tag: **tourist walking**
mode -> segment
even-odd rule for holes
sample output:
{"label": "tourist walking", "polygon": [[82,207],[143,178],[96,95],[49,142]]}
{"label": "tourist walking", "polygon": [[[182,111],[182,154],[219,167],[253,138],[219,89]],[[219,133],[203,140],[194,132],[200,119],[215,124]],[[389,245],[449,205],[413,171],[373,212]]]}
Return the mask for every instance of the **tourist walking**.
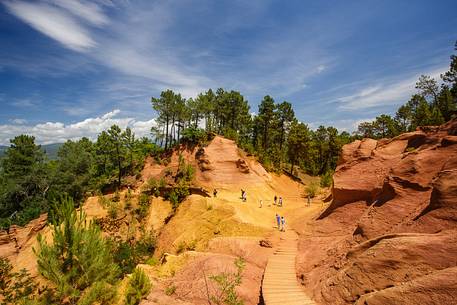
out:
{"label": "tourist walking", "polygon": [[281,221],[281,217],[276,213],[276,217],[277,227],[279,231],[280,229]]}
{"label": "tourist walking", "polygon": [[285,232],[285,228],[286,222],[284,216],[282,216],[281,219],[281,231]]}
{"label": "tourist walking", "polygon": [[217,195],[217,189],[214,189],[213,194],[213,195],[216,199]]}
{"label": "tourist walking", "polygon": [[278,204],[277,203],[277,197],[275,194],[274,199],[274,205]]}
{"label": "tourist walking", "polygon": [[283,203],[283,201],[282,197],[279,197],[279,204],[278,205],[282,207]]}

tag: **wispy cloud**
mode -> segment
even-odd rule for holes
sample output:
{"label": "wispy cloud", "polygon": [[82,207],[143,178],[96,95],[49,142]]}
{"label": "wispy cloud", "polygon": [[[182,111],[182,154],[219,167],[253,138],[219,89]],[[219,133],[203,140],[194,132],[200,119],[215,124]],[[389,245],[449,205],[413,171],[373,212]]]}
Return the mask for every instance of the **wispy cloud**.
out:
{"label": "wispy cloud", "polygon": [[340,108],[344,110],[353,110],[371,108],[379,106],[397,105],[406,102],[415,91],[415,84],[421,74],[425,74],[429,75],[433,78],[439,80],[440,74],[446,71],[447,67],[442,67],[444,68],[435,69],[426,73],[415,73],[414,76],[410,76],[402,80],[397,79],[393,80],[386,80],[379,82],[375,82],[372,84],[360,89],[353,94],[346,96],[336,98]]}
{"label": "wispy cloud", "polygon": [[142,121],[129,117],[123,117],[120,110],[116,109],[112,111],[100,116],[92,118],[88,118],[81,121],[70,124],[66,124],[61,122],[47,122],[34,125],[27,125],[27,121],[20,119],[13,120],[12,124],[8,124],[0,125],[0,145],[8,145],[9,140],[20,134],[29,134],[35,136],[37,143],[41,144],[60,143],[70,140],[76,140],[86,136],[92,140],[96,139],[97,135],[111,126],[117,124],[122,128],[131,127],[137,137],[148,136],[151,128],[155,123],[154,119]]}
{"label": "wispy cloud", "polygon": [[20,108],[27,109],[35,107],[38,105],[38,101],[31,98],[20,98],[22,99],[17,99],[9,103],[11,105],[15,107]]}
{"label": "wispy cloud", "polygon": [[107,24],[109,20],[105,15],[101,7],[94,2],[73,0],[54,0],[49,2],[65,9],[74,15],[91,23],[91,24],[99,26]]}
{"label": "wispy cloud", "polygon": [[107,19],[102,13],[99,7],[93,3],[84,3],[79,1],[59,0],[51,3],[41,2],[9,1],[3,2],[11,13],[20,19],[45,35],[57,41],[68,48],[78,51],[85,51],[95,46],[96,42],[92,38],[90,33],[83,23],[79,22],[78,17],[95,25],[101,25],[107,23]]}

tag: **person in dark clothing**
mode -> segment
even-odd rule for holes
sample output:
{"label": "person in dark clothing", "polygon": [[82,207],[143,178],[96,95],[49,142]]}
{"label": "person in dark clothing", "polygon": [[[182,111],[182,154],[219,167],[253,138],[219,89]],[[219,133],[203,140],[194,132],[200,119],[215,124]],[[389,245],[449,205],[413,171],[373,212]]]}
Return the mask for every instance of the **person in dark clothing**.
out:
{"label": "person in dark clothing", "polygon": [[214,189],[213,194],[213,195],[216,199],[217,195],[217,189]]}
{"label": "person in dark clothing", "polygon": [[275,194],[274,199],[274,205],[278,204],[277,203],[277,197]]}

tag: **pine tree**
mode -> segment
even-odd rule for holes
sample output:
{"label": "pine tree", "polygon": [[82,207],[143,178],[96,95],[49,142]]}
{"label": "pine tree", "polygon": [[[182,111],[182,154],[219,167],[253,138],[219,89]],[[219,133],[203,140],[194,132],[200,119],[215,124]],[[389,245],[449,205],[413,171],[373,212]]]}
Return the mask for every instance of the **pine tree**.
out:
{"label": "pine tree", "polygon": [[125,298],[125,305],[135,305],[139,304],[142,298],[148,294],[151,288],[151,284],[148,278],[142,269],[136,268],[130,278],[128,284],[126,291]]}
{"label": "pine tree", "polygon": [[78,300],[87,293],[93,294],[101,293],[107,289],[101,289],[114,283],[119,272],[119,267],[113,263],[113,259],[109,245],[102,236],[99,228],[92,222],[87,222],[84,211],[75,211],[73,200],[69,198],[63,198],[59,205],[55,207],[56,217],[52,225],[53,242],[49,245],[42,235],[38,235],[39,248],[34,250],[37,257],[38,269],[41,275],[55,285],[55,296],[62,304],[68,300],[71,304],[77,304]]}

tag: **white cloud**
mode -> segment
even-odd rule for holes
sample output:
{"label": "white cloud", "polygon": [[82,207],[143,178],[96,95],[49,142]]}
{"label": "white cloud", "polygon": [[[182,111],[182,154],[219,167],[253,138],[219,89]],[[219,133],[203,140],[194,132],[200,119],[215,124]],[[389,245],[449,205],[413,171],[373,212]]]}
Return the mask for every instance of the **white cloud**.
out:
{"label": "white cloud", "polygon": [[432,78],[439,79],[440,74],[446,71],[447,67],[433,70],[428,73],[423,73],[415,74],[412,78],[411,76],[403,80],[391,80],[387,82],[375,84],[361,89],[355,93],[344,97],[337,98],[336,101],[340,103],[340,108],[346,110],[353,110],[370,108],[380,106],[399,105],[397,104],[405,103],[415,91],[415,84],[421,74],[426,74],[431,76]]}
{"label": "white cloud", "polygon": [[[69,4],[68,1],[57,1],[61,6],[52,6],[45,3],[17,1],[7,1],[4,4],[11,13],[32,27],[69,48],[78,51],[85,51],[95,46],[96,42],[92,38],[88,30],[76,20],[72,14],[67,9],[71,9],[72,12],[87,20],[91,20],[92,23],[99,24],[107,22],[100,18],[100,13],[90,13],[91,9],[86,5],[86,10],[82,9],[83,5],[80,3]],[[66,5],[66,9],[62,8]]]}
{"label": "white cloud", "polygon": [[74,15],[87,21],[95,25],[100,26],[108,23],[108,18],[104,15],[102,10],[96,3],[92,3],[87,1],[69,0],[52,0],[50,2],[56,5],[69,11]]}
{"label": "white cloud", "polygon": [[10,122],[13,122],[11,123],[22,125],[27,123],[27,120],[18,118],[14,119],[11,119]]}
{"label": "white cloud", "polygon": [[[372,121],[375,119],[373,118],[368,118],[364,119],[350,119],[332,120],[331,124],[330,125],[338,129],[339,132],[345,131],[350,133],[357,130],[359,124],[363,122],[367,122]],[[329,126],[329,122],[319,121],[315,122],[313,122],[309,123],[309,127],[313,129],[317,129],[320,126]]]}
{"label": "white cloud", "polygon": [[37,106],[37,101],[29,98],[26,98],[22,99],[18,99],[11,102],[9,104],[15,107],[22,108],[29,108]]}
{"label": "white cloud", "polygon": [[155,123],[154,119],[142,121],[129,117],[120,117],[121,110],[116,109],[101,116],[93,118],[88,118],[82,121],[70,124],[65,124],[61,122],[47,122],[34,125],[27,125],[25,120],[16,120],[11,124],[0,125],[0,145],[9,145],[9,140],[20,134],[27,134],[35,136],[36,142],[40,144],[61,143],[67,140],[75,140],[85,137],[95,140],[98,134],[115,124],[119,125],[123,129],[129,126],[133,130],[137,137],[148,136],[151,128]]}

